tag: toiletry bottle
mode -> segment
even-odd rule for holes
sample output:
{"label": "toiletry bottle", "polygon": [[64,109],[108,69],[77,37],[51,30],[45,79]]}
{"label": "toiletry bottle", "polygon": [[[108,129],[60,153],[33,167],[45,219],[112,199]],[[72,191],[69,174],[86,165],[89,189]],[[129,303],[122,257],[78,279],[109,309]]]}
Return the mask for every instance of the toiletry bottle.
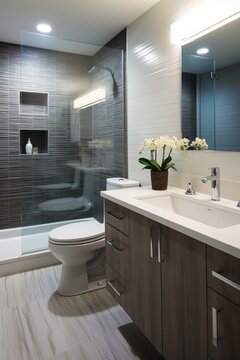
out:
{"label": "toiletry bottle", "polygon": [[32,148],[33,148],[32,144],[30,140],[30,138],[28,138],[28,142],[25,146],[25,148],[26,154],[30,154],[28,155],[32,154]]}

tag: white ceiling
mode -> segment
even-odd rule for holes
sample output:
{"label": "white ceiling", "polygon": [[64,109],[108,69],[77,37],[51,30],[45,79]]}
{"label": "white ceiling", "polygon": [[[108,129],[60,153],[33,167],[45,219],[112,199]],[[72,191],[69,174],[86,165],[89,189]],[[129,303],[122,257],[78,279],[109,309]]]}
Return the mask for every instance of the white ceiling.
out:
{"label": "white ceiling", "polygon": [[117,33],[130,24],[160,0],[1,0],[0,5],[0,41],[21,44],[21,31],[36,32],[36,25],[41,22],[49,23],[53,29],[51,35],[59,38],[77,41],[90,44],[103,45],[116,35]]}

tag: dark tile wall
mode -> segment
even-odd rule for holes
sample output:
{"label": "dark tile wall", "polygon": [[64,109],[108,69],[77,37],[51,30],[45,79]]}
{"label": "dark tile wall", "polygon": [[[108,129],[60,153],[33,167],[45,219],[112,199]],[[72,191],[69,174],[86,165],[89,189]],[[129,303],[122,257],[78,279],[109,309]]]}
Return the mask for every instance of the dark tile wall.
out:
{"label": "dark tile wall", "polygon": [[186,73],[182,73],[182,116],[181,114],[182,122],[182,136],[187,138],[193,141],[197,135],[197,124],[196,117],[197,119],[196,108],[196,74]]}
{"label": "dark tile wall", "polygon": [[[93,215],[100,220],[102,219],[102,200],[100,196],[100,191],[105,188],[106,177],[119,176],[126,176],[126,151],[125,136],[126,132],[124,98],[124,77],[125,67],[124,54],[121,50],[112,48],[104,48],[93,57],[89,57],[19,46],[4,43],[0,43],[0,205],[0,229],[39,224],[50,222],[68,220]],[[80,188],[61,190],[50,190],[44,189],[44,185],[64,183],[74,183],[74,170],[66,165],[69,161],[82,162],[104,170],[93,174],[91,182],[93,189],[94,209],[86,214],[81,211],[44,212],[39,209],[39,204],[47,200],[66,197],[78,197],[83,194],[84,174],[80,174]],[[79,129],[79,135],[80,141],[73,140],[70,121],[72,108],[72,101],[81,94],[87,91],[92,86],[105,86],[107,93],[107,98],[105,102],[84,110],[80,112],[81,125]],[[49,93],[49,116],[25,115],[19,115],[19,90],[45,92]],[[35,130],[48,130],[48,154],[30,155],[20,155],[20,130]],[[89,75],[88,71],[92,65],[108,66],[114,71],[114,79],[108,72],[99,70],[95,75]],[[124,31],[116,39],[116,46],[121,48],[126,46],[126,35]],[[92,140],[97,141],[102,145],[105,140],[106,146],[92,148],[88,145]],[[114,47],[114,39],[109,45]]]}
{"label": "dark tile wall", "polygon": [[110,73],[101,69],[94,75],[92,79],[94,86],[105,87],[107,96],[106,101],[93,108],[93,139],[100,142],[99,147],[93,148],[93,166],[102,167],[102,171],[95,174],[93,180],[94,197],[95,201],[94,211],[94,215],[99,221],[103,221],[103,200],[98,195],[100,191],[106,189],[106,179],[109,177],[127,177],[127,166],[126,125],[125,88],[125,60],[126,38],[126,32],[124,29],[104,48],[96,54],[93,60],[93,65],[109,67],[113,72],[113,78]]}
{"label": "dark tile wall", "polygon": [[[40,211],[38,205],[46,200],[67,196],[75,197],[81,195],[82,188],[63,190],[47,190],[43,188],[44,185],[60,183],[73,183],[73,169],[65,165],[69,160],[79,160],[79,146],[71,141],[70,122],[70,111],[73,99],[77,96],[79,89],[88,88],[89,82],[86,77],[90,62],[89,57],[33,48],[23,47],[1,43],[0,48],[0,204],[0,229],[72,219],[81,216],[81,214],[67,212],[51,213]],[[19,115],[19,90],[45,92],[49,94],[49,116],[40,116],[32,114],[26,115]],[[48,154],[30,155],[20,154],[20,130],[35,130],[48,130]]]}

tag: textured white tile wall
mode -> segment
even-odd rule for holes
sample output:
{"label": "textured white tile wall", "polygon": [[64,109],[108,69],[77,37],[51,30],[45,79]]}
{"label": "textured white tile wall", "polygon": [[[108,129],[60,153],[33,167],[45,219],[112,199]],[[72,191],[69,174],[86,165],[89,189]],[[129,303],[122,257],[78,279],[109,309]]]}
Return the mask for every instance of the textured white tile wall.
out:
{"label": "textured white tile wall", "polygon": [[[144,184],[150,184],[150,175],[148,170],[141,171],[141,166],[138,162],[138,148],[144,138],[167,134],[181,136],[181,122],[180,118],[181,100],[181,76],[180,72],[181,54],[181,46],[171,44],[170,37],[170,28],[173,23],[180,20],[191,12],[191,19],[193,23],[206,10],[208,23],[203,21],[204,26],[208,26],[240,10],[240,2],[235,0],[230,1],[222,0],[220,8],[215,7],[214,17],[211,24],[209,20],[209,7],[216,5],[216,0],[162,0],[127,28],[127,92],[128,114],[128,174],[130,178],[139,180]],[[198,191],[210,193],[210,184],[201,184],[201,177],[207,174],[209,166],[220,166],[222,181],[222,196],[233,200],[240,198],[240,153],[214,152],[187,152],[175,154],[174,158],[177,163],[178,172],[170,175],[170,183],[184,188],[189,180],[193,181]],[[205,28],[200,29],[198,24],[198,31]]]}

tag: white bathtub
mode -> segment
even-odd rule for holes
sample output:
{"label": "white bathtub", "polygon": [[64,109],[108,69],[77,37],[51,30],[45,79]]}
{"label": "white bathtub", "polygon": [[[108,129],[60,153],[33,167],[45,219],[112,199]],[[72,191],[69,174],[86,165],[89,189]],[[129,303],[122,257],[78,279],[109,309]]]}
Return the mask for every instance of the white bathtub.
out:
{"label": "white bathtub", "polygon": [[28,254],[34,252],[46,250],[48,249],[48,233],[53,229],[60,226],[71,223],[75,222],[84,221],[88,219],[78,219],[76,220],[58,222],[31,226],[0,230],[0,261],[16,258],[21,256],[24,254]]}

